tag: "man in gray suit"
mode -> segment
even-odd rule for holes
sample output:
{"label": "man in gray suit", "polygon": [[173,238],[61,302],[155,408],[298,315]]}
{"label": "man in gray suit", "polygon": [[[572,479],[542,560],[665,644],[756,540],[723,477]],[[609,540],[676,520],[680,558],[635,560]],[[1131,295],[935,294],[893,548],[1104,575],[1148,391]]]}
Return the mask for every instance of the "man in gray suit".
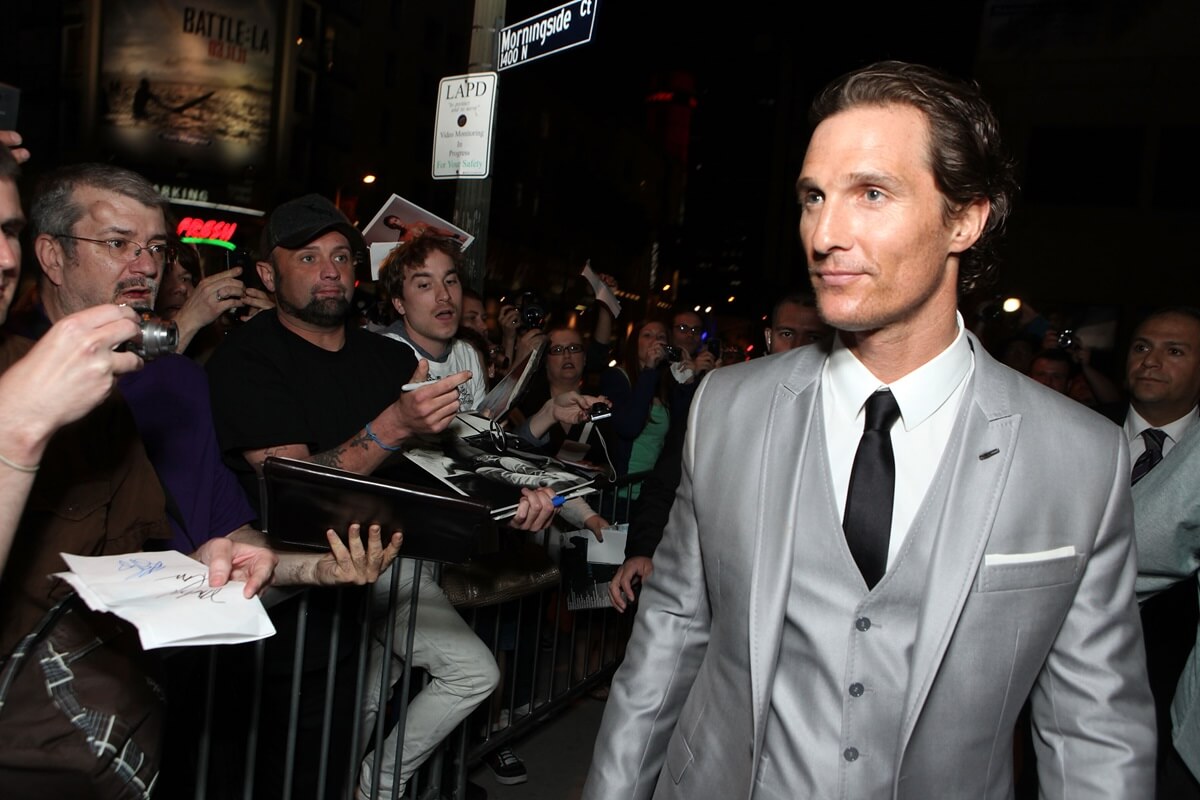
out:
{"label": "man in gray suit", "polygon": [[1000,153],[996,120],[976,88],[920,66],[886,62],[843,76],[816,98],[811,115],[815,126],[798,183],[801,236],[822,318],[841,332],[831,346],[816,345],[714,372],[696,393],[677,498],[600,731],[584,798],[1011,798],[1013,791],[1013,730],[1026,697],[1030,697],[1042,796],[1145,799],[1153,795],[1155,731],[1135,604],[1128,448],[1119,429],[1081,406],[1004,368],[987,355],[956,314],[957,293],[987,272],[986,249],[1008,212],[1012,169]]}
{"label": "man in gray suit", "polygon": [[1142,605],[1148,663],[1158,713],[1159,737],[1158,798],[1174,800],[1200,799],[1200,681],[1200,655],[1195,650],[1196,574],[1200,564],[1198,528],[1200,524],[1200,494],[1196,493],[1200,454],[1196,454],[1198,410],[1200,395],[1200,309],[1178,306],[1157,310],[1142,321],[1134,332],[1127,359],[1126,379],[1131,399],[1124,426],[1133,464],[1131,476],[1138,558],[1137,592]]}

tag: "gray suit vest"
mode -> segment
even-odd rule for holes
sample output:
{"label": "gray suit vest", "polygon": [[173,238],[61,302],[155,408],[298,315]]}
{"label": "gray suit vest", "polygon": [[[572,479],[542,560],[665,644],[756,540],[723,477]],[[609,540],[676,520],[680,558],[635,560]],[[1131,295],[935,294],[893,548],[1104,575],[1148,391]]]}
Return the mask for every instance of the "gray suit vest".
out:
{"label": "gray suit vest", "polygon": [[927,581],[933,542],[941,526],[954,457],[961,447],[967,403],[961,403],[953,430],[932,481],[903,546],[883,578],[869,594],[846,544],[829,471],[821,398],[813,417],[813,441],[801,466],[799,509],[803,516],[794,521],[794,558],[778,663],[773,685],[763,753],[754,794],[756,800],[792,798],[877,798],[890,796],[895,776],[902,713],[910,682],[911,651],[917,636],[916,625]]}

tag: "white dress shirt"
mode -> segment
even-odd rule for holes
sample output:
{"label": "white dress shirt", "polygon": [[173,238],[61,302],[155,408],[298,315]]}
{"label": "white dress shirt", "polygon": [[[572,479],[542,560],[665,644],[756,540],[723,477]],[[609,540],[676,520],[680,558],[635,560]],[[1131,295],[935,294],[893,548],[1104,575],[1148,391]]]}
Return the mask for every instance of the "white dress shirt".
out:
{"label": "white dress shirt", "polygon": [[910,527],[936,472],[955,422],[961,400],[974,368],[974,355],[965,334],[961,315],[957,315],[958,334],[953,342],[935,358],[889,385],[883,383],[871,373],[837,337],[822,371],[822,410],[827,440],[829,463],[839,515],[844,518],[848,486],[855,456],[865,423],[865,403],[872,393],[883,388],[891,389],[900,410],[900,419],[891,432],[896,478],[888,557],[889,570],[904,543]]}
{"label": "white dress shirt", "polygon": [[1141,435],[1143,431],[1156,427],[1165,433],[1166,437],[1163,443],[1163,456],[1165,457],[1185,433],[1196,421],[1198,417],[1198,407],[1194,406],[1189,412],[1179,419],[1162,426],[1154,426],[1147,421],[1130,406],[1125,422],[1123,427],[1129,443],[1131,463],[1135,463],[1138,457],[1145,452],[1145,440]]}

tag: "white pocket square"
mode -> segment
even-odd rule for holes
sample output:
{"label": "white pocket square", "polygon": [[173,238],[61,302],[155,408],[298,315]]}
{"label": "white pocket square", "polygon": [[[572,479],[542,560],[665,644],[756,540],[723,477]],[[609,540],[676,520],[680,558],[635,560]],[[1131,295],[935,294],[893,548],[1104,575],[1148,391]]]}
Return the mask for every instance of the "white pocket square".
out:
{"label": "white pocket square", "polygon": [[989,566],[1012,564],[1023,564],[1048,561],[1073,557],[1077,554],[1074,545],[1069,545],[1048,550],[1026,553],[1017,553],[1011,554],[993,553],[985,554],[984,565]]}

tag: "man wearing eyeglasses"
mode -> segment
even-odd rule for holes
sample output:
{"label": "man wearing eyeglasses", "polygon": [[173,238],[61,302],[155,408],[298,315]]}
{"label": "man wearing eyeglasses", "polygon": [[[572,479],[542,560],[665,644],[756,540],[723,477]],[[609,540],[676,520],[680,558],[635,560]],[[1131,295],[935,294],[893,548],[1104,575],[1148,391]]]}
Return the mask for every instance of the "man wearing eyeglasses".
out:
{"label": "man wearing eyeglasses", "polygon": [[58,182],[51,191],[40,196],[35,207],[43,211],[39,218],[46,229],[36,230],[35,251],[48,284],[42,298],[51,319],[97,304],[99,299],[140,308],[151,307],[169,250],[164,213],[165,202],[150,186],[143,187],[132,181],[125,186],[127,192],[67,181]]}
{"label": "man wearing eyeglasses", "polygon": [[[95,752],[122,752],[109,769],[104,757],[96,774],[82,780],[116,796],[116,786],[152,785],[158,761],[160,688],[134,664],[145,659],[130,632],[116,628],[107,615],[95,618],[68,599],[67,614],[49,625],[45,642],[22,642],[24,664],[7,698],[0,733],[0,749],[6,756],[0,768],[0,783],[20,796],[39,794],[74,797],[83,791],[67,777],[79,766],[65,750],[49,744],[79,734],[103,744]],[[140,551],[149,539],[168,538],[163,494],[124,400],[112,396],[96,410],[68,428],[49,445],[23,528],[25,534],[0,587],[0,660],[7,658],[17,640],[35,628],[51,606],[67,597],[65,587],[47,578],[62,566],[60,551],[91,555]],[[41,335],[53,325],[71,325],[65,317],[115,303],[149,307],[167,254],[163,198],[137,174],[107,165],[86,164],[59,169],[45,178],[30,213],[35,252],[42,267],[41,305],[32,310],[30,331]],[[268,549],[222,537],[247,520],[237,518],[211,538],[207,531],[194,543],[174,546],[208,564],[213,586],[229,579],[244,581],[248,597],[270,582],[277,559]],[[77,705],[83,712],[57,723],[44,707],[51,686],[57,702]],[[49,668],[42,648],[53,648],[55,656],[73,667],[69,680]],[[228,515],[253,514],[242,499],[240,508],[230,504]],[[72,644],[61,637],[71,629],[87,633]],[[200,457],[194,457],[184,466],[195,469]]]}

